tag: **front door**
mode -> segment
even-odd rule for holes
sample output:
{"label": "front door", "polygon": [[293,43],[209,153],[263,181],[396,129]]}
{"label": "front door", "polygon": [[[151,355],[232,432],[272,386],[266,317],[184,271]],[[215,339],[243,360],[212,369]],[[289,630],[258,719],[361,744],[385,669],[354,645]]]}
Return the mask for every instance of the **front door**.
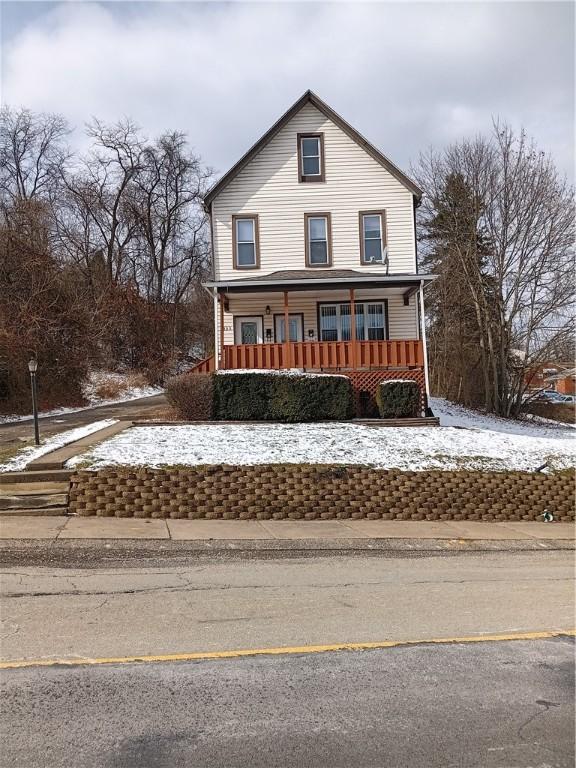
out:
{"label": "front door", "polygon": [[235,318],[235,343],[240,344],[259,344],[263,343],[262,324],[262,318],[258,316],[252,317],[239,317]]}
{"label": "front door", "polygon": [[[289,314],[289,341],[294,342],[299,342],[303,341],[303,318],[301,314]],[[284,325],[285,324],[284,315],[275,314],[274,318],[275,322],[275,339],[277,343],[283,343],[285,340]]]}

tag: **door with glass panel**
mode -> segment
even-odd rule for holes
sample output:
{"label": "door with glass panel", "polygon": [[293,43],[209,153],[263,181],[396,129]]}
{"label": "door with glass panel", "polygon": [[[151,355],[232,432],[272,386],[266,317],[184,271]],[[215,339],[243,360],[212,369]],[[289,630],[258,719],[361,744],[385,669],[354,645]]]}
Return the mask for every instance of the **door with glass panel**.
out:
{"label": "door with glass panel", "polygon": [[[352,340],[351,325],[351,303],[332,303],[330,304],[321,304],[319,308],[320,326],[320,341],[348,341]],[[361,341],[367,341],[386,340],[386,324],[385,301],[371,302],[355,302],[355,310],[356,340]]]}
{"label": "door with glass panel", "polygon": [[263,342],[262,333],[262,317],[239,317],[235,318],[235,344],[259,344]]}
{"label": "door with glass panel", "polygon": [[[289,314],[289,341],[294,342],[299,342],[303,341],[303,319],[301,314]],[[275,339],[277,343],[284,343],[285,339],[285,320],[284,315],[275,315]]]}

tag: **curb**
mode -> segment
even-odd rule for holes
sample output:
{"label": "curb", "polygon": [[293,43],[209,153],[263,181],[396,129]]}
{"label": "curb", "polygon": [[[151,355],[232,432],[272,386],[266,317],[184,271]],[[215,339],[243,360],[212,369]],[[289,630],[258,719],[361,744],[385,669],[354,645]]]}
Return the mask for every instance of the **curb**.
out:
{"label": "curb", "polygon": [[394,538],[356,539],[227,539],[184,540],[164,539],[71,539],[0,539],[0,551],[8,552],[15,548],[29,551],[40,550],[61,551],[100,550],[108,555],[116,550],[123,553],[127,551],[148,553],[159,556],[181,552],[217,554],[221,552],[242,554],[248,552],[265,552],[273,554],[278,552],[309,553],[316,554],[321,552],[330,553],[339,552],[348,554],[357,552],[362,554],[390,552],[417,553],[446,553],[519,551],[576,551],[576,541],[568,539],[518,539],[502,540],[480,539],[404,539]]}

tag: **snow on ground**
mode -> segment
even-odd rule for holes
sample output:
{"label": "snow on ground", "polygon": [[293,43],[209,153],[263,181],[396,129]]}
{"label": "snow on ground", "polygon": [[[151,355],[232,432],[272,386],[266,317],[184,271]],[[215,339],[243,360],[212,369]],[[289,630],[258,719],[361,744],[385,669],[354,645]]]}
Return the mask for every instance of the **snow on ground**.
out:
{"label": "snow on ground", "polygon": [[119,434],[69,462],[69,467],[81,462],[93,469],[111,465],[146,466],[226,464],[239,465],[279,463],[364,464],[376,467],[410,470],[440,469],[533,470],[547,462],[553,470],[576,466],[576,441],[568,437],[522,435],[486,429],[459,429],[454,427],[396,428],[344,423],[290,424],[266,424],[250,425],[214,423],[215,424],[135,427]]}
{"label": "snow on ground", "polygon": [[564,423],[527,415],[525,419],[506,419],[461,406],[442,398],[431,397],[429,402],[434,414],[439,417],[441,426],[460,427],[471,429],[489,430],[493,432],[513,434],[537,437],[556,437],[575,438],[574,426]]}
{"label": "snow on ground", "polygon": [[[96,407],[116,404],[159,394],[164,391],[160,388],[149,385],[145,386],[121,386],[126,383],[127,377],[123,374],[101,371],[91,372],[87,382],[83,387],[83,395],[89,404],[81,407],[62,407],[40,412],[38,416],[43,417],[56,416],[69,413],[74,413],[91,409]],[[120,391],[117,397],[103,398],[97,395],[98,387],[108,382],[117,384]],[[33,414],[25,415],[0,415],[0,424],[32,420]]]}
{"label": "snow on ground", "polygon": [[322,373],[311,373],[299,368],[292,368],[288,369],[218,369],[215,374],[222,375],[262,374],[282,376],[296,376],[308,378],[323,378],[327,377],[338,378],[350,378],[344,374]]}
{"label": "snow on ground", "polygon": [[32,446],[24,448],[13,458],[5,463],[0,463],[0,472],[6,472],[19,471],[25,468],[27,464],[45,454],[62,447],[74,441],[91,434],[94,432],[114,424],[118,420],[112,419],[108,419],[95,422],[89,425],[73,429],[56,435],[48,439],[39,446]]}

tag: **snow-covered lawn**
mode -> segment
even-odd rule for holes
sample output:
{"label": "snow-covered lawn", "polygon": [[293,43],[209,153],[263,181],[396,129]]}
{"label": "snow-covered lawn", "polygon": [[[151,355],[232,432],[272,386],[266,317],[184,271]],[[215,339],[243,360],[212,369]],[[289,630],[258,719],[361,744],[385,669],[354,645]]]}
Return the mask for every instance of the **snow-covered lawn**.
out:
{"label": "snow-covered lawn", "polygon": [[91,434],[94,432],[116,423],[116,419],[108,419],[95,422],[89,425],[73,429],[56,435],[46,440],[39,446],[32,446],[24,448],[18,452],[16,456],[4,463],[0,463],[0,472],[6,472],[19,471],[25,468],[27,464],[45,454],[69,444],[74,441]]}
{"label": "snow-covered lawn", "polygon": [[393,428],[344,423],[242,425],[217,423],[206,425],[154,426],[136,427],[119,434],[69,462],[69,467],[79,463],[95,468],[113,465],[142,466],[289,463],[360,464],[378,467],[411,470],[439,469],[532,470],[547,462],[552,470],[576,466],[576,431],[565,427],[557,430],[546,425],[527,424],[525,429],[503,429],[500,420],[476,416],[473,412],[461,409],[464,428],[457,428],[458,415],[440,404],[438,411],[442,419],[452,419],[453,427]]}
{"label": "snow-covered lawn", "polygon": [[[130,376],[118,373],[103,371],[96,371],[91,373],[83,388],[83,395],[89,405],[78,407],[62,407],[40,412],[39,417],[56,416],[69,413],[74,413],[102,406],[120,403],[160,394],[163,390],[159,387],[148,385],[131,386]],[[0,415],[0,424],[32,420],[32,414],[24,415]],[[110,385],[119,392],[116,396],[104,398],[98,395],[99,389],[106,385]]]}
{"label": "snow-covered lawn", "polygon": [[464,427],[471,429],[480,429],[504,433],[522,435],[529,435],[535,437],[557,437],[576,438],[576,432],[573,425],[541,418],[528,413],[522,420],[507,419],[487,414],[458,405],[442,398],[430,397],[430,404],[435,416],[439,417],[442,426]]}

